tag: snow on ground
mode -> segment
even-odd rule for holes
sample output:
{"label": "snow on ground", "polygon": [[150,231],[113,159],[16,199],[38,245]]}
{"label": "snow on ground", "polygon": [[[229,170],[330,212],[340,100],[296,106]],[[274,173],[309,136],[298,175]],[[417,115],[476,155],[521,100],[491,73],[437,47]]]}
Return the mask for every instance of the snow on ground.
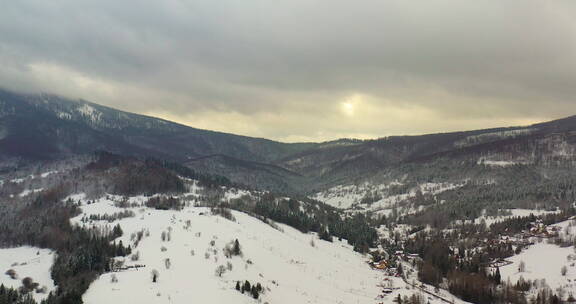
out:
{"label": "snow on ground", "polygon": [[513,217],[526,217],[532,215],[538,216],[560,212],[558,211],[537,210],[533,209],[506,209],[504,210],[511,213],[509,215],[493,216],[487,216],[484,214],[480,217],[475,220],[475,223],[481,223],[483,219],[488,227],[489,226],[495,223],[500,222]]}
{"label": "snow on ground", "polygon": [[[390,208],[396,203],[416,196],[418,191],[422,192],[424,194],[429,194],[436,195],[446,191],[455,189],[464,185],[465,184],[441,183],[425,183],[419,185],[416,189],[412,189],[409,193],[385,197],[369,205],[364,204],[360,206],[362,206],[373,211],[380,213],[384,212],[387,216],[389,212],[391,212]],[[405,214],[413,213],[419,211],[425,207],[421,205],[419,209],[410,208],[403,213]]]}
{"label": "snow on ground", "polygon": [[[393,185],[402,185],[398,182],[394,182],[389,184],[380,184],[376,185],[368,183],[357,185],[337,186],[322,192],[316,193],[312,198],[337,208],[344,209],[348,209],[353,207],[357,207],[386,214],[391,212],[390,208],[396,203],[416,196],[418,190],[425,194],[438,194],[442,192],[455,189],[464,185],[464,183],[423,183],[412,189],[406,193],[395,195],[387,195],[387,189]],[[376,193],[382,196],[380,199],[374,202],[367,204],[361,204],[362,199],[369,193]]]}
{"label": "snow on ground", "polygon": [[83,104],[76,109],[77,112],[88,118],[93,122],[97,122],[101,120],[102,113],[94,108],[88,104]]}
{"label": "snow on ground", "polygon": [[[47,297],[48,293],[56,288],[55,287],[50,275],[50,269],[53,263],[55,254],[51,250],[25,246],[27,247],[21,247],[0,249],[0,284],[10,287],[19,288],[22,284],[22,279],[29,277],[33,279],[33,281],[38,283],[40,288],[46,286],[46,292],[42,293],[32,292],[34,298],[39,301]],[[8,269],[12,269],[16,272],[17,278],[12,279],[5,274]]]}
{"label": "snow on ground", "polygon": [[41,178],[45,178],[49,176],[50,175],[57,173],[59,172],[57,171],[50,171],[42,173],[40,175]]}
{"label": "snow on ground", "polygon": [[424,301],[424,303],[431,304],[444,304],[448,303],[459,304],[466,304],[468,303],[456,297],[446,290],[442,289],[437,289],[430,285],[419,282],[417,278],[418,274],[414,266],[409,263],[404,262],[402,264],[405,271],[406,278],[405,282],[402,278],[396,277],[386,277],[383,281],[382,286],[393,289],[391,293],[383,297],[382,301],[377,303],[395,303],[399,294],[402,298],[405,296],[410,297],[414,294],[418,294]]}
{"label": "snow on ground", "polygon": [[224,195],[224,200],[228,202],[231,200],[240,198],[244,196],[251,195],[251,192],[246,190],[238,189],[230,189],[230,190],[225,192]]}
{"label": "snow on ground", "polygon": [[[574,249],[570,247],[563,248],[553,244],[549,244],[542,242],[529,247],[520,254],[507,259],[514,263],[500,268],[501,275],[504,281],[510,279],[511,282],[516,283],[521,276],[525,279],[535,280],[536,279],[545,279],[546,283],[555,291],[559,287],[565,288],[566,292],[576,293],[576,269],[574,261]],[[525,272],[519,272],[519,266],[522,261],[525,263]],[[561,269],[563,266],[567,266],[567,271],[566,276],[562,276]],[[570,255],[571,259],[567,259]]]}
{"label": "snow on ground", "polygon": [[551,225],[559,228],[559,234],[560,238],[565,239],[566,239],[571,235],[576,235],[576,219],[572,218],[572,219],[557,223],[553,225]]}
{"label": "snow on ground", "polygon": [[23,191],[23,192],[19,194],[20,197],[24,197],[37,192],[43,191],[43,188],[40,188],[36,189],[27,189]]}
{"label": "snow on ground", "polygon": [[10,180],[10,182],[18,184],[23,182],[28,178],[17,178]]}
{"label": "snow on ground", "polygon": [[337,208],[345,209],[350,208],[353,204],[358,203],[364,196],[367,190],[361,186],[351,185],[343,186],[345,185],[340,185],[333,188],[327,190],[323,192],[318,193],[312,196],[312,198]]}
{"label": "snow on ground", "polygon": [[[53,174],[55,174],[59,172],[60,171],[46,171],[48,172],[41,173],[36,175],[32,174],[11,179],[8,181],[10,182],[18,184],[31,180],[35,178],[45,178]],[[0,182],[0,186],[4,183],[2,182],[1,184]]]}
{"label": "snow on ground", "polygon": [[[365,257],[353,251],[347,243],[336,240],[332,243],[320,240],[314,234],[304,234],[286,225],[279,225],[279,230],[244,213],[232,211],[237,222],[210,215],[210,209],[199,207],[187,207],[180,211],[163,211],[141,207],[131,208],[137,216],[110,223],[103,222],[82,223],[80,219],[91,214],[110,214],[120,211],[110,200],[102,199],[81,207],[84,213],[71,220],[78,225],[121,225],[125,235],[121,238],[124,245],[132,244],[130,235],[143,229],[150,232],[149,237],[145,236],[133,252],[139,251],[140,260],[136,262],[126,260],[126,265],[143,264],[145,268],[104,274],[91,285],[84,298],[86,304],[123,302],[134,303],[187,303],[196,301],[207,303],[255,303],[254,299],[234,289],[236,282],[248,280],[252,283],[260,282],[266,290],[261,297],[265,303],[376,303],[381,288],[377,286],[382,280],[383,274],[368,267]],[[240,241],[243,253],[242,257],[225,258],[222,248],[236,239]],[[215,276],[215,268],[220,265],[226,266],[229,261],[232,266],[232,271],[226,271],[221,277]],[[157,283],[150,281],[153,268],[159,272],[159,279]],[[161,241],[161,233],[170,231],[171,240],[166,242]],[[167,270],[164,259],[169,259],[171,266]],[[118,279],[118,283],[110,283],[113,275]]]}
{"label": "snow on ground", "polygon": [[525,160],[516,160],[512,161],[508,160],[491,160],[484,157],[481,157],[477,162],[478,165],[483,165],[491,167],[507,167],[515,165],[525,165],[530,164],[530,162]]}

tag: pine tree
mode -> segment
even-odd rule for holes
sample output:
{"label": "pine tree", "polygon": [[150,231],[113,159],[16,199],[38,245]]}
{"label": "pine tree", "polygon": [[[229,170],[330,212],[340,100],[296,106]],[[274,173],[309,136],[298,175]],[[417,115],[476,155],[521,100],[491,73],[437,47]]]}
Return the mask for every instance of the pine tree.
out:
{"label": "pine tree", "polygon": [[494,280],[497,285],[499,285],[501,282],[501,275],[499,269],[499,267],[497,267],[494,277]]}
{"label": "pine tree", "polygon": [[123,244],[121,239],[117,247],[116,254],[118,256],[123,256],[124,254],[124,249]]}
{"label": "pine tree", "polygon": [[233,255],[237,255],[235,256],[241,255],[241,249],[238,239],[236,239],[234,243],[233,250]]}
{"label": "pine tree", "polygon": [[254,299],[258,299],[259,295],[259,291],[257,290],[256,286],[252,286],[251,291],[251,295],[252,295]]}
{"label": "pine tree", "polygon": [[238,291],[240,291],[241,287],[240,286],[240,281],[237,281],[235,289]]}
{"label": "pine tree", "polygon": [[114,226],[112,233],[112,238],[116,238],[122,236],[123,234],[123,232],[120,226],[120,224],[116,224],[118,225]]}
{"label": "pine tree", "polygon": [[243,286],[243,289],[241,290],[249,292],[251,291],[251,286],[250,282],[246,280]]}

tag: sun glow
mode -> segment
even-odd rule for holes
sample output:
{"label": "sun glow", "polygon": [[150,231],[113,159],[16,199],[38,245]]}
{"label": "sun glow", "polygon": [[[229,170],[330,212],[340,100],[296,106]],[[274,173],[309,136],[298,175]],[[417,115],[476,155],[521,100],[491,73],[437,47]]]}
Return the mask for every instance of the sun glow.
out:
{"label": "sun glow", "polygon": [[348,116],[353,116],[354,112],[354,106],[353,104],[348,102],[344,102],[343,104],[342,102],[342,109],[343,113],[347,115]]}
{"label": "sun glow", "polygon": [[343,114],[350,117],[354,116],[355,112],[359,105],[362,101],[363,97],[359,94],[354,94],[354,95],[347,97],[340,105],[340,109]]}

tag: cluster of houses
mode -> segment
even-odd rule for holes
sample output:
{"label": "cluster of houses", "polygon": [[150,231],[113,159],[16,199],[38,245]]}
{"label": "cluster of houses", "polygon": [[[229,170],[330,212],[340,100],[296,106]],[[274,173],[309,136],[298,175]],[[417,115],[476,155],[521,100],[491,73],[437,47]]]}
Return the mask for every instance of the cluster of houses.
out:
{"label": "cluster of houses", "polygon": [[549,225],[544,224],[541,219],[536,219],[536,221],[529,223],[526,229],[521,232],[514,235],[500,235],[498,239],[487,240],[487,243],[494,245],[495,244],[508,244],[516,246],[521,246],[523,247],[535,244],[534,243],[531,238],[550,238],[559,237],[560,227]]}
{"label": "cluster of houses", "polygon": [[391,257],[386,251],[374,251],[376,252],[371,252],[372,256],[372,260],[367,263],[373,268],[384,272],[388,276],[400,276],[397,269],[392,262]]}
{"label": "cluster of houses", "polygon": [[560,228],[556,226],[549,226],[544,224],[541,219],[537,219],[535,222],[531,222],[529,228],[526,232],[528,237],[557,237],[559,233]]}
{"label": "cluster of houses", "polygon": [[528,227],[523,231],[512,236],[508,235],[500,235],[499,239],[491,240],[492,243],[509,244],[517,246],[525,247],[534,244],[532,238],[554,238],[559,236],[560,227],[549,225],[544,224],[541,219],[536,219],[536,221],[529,223]]}
{"label": "cluster of houses", "polygon": [[385,251],[372,252],[373,260],[369,264],[372,268],[383,271],[387,276],[391,276],[400,277],[400,274],[392,261],[395,260],[401,260],[408,261],[419,260],[421,259],[418,254],[405,253],[404,251],[399,250],[394,253],[394,255],[390,255]]}

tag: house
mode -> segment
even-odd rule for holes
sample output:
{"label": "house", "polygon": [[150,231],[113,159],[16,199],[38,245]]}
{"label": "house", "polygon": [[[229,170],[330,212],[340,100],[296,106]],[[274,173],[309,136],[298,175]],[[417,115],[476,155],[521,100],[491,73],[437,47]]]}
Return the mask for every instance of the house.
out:
{"label": "house", "polygon": [[383,260],[382,261],[375,263],[373,263],[373,267],[380,270],[386,270],[388,268],[389,264],[387,261]]}

